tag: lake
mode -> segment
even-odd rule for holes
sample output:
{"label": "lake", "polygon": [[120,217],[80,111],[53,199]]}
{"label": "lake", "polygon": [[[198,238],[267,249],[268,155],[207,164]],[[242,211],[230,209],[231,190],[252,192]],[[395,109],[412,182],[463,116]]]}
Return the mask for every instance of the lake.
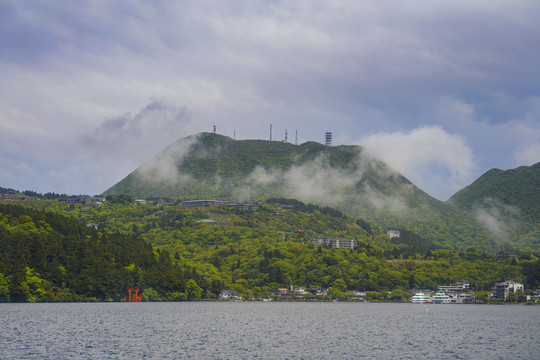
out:
{"label": "lake", "polygon": [[94,303],[0,304],[0,359],[292,359],[365,359],[382,358],[414,359],[435,358],[470,359],[540,359],[540,306],[508,305],[458,305],[363,303],[184,302],[180,303]]}

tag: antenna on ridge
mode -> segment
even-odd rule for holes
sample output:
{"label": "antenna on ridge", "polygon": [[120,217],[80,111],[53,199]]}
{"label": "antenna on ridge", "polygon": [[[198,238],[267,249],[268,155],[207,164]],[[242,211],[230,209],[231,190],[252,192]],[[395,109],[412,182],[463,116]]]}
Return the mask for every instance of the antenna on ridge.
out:
{"label": "antenna on ridge", "polygon": [[272,124],[270,124],[270,141],[272,141]]}
{"label": "antenna on ridge", "polygon": [[236,133],[237,132],[233,131],[233,139],[236,140]]}
{"label": "antenna on ridge", "polygon": [[213,125],[213,132],[215,135],[216,131],[216,125]]}
{"label": "antenna on ridge", "polygon": [[295,145],[298,145],[298,132],[296,128],[295,133]]}
{"label": "antenna on ridge", "polygon": [[288,136],[287,129],[285,129],[285,142],[289,141],[288,140]]}
{"label": "antenna on ridge", "polygon": [[325,145],[326,145],[330,146],[332,143],[332,132],[325,132]]}

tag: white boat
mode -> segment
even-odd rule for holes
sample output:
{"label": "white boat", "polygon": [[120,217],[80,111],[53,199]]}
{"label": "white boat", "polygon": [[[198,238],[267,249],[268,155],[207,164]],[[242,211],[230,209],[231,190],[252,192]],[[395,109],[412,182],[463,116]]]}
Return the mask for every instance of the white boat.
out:
{"label": "white boat", "polygon": [[433,299],[433,303],[436,304],[446,304],[451,303],[451,299],[450,298],[446,293],[442,292],[437,292],[434,297]]}
{"label": "white boat", "polygon": [[421,304],[425,303],[430,302],[431,299],[424,294],[426,293],[416,293],[411,299],[411,301],[412,303]]}

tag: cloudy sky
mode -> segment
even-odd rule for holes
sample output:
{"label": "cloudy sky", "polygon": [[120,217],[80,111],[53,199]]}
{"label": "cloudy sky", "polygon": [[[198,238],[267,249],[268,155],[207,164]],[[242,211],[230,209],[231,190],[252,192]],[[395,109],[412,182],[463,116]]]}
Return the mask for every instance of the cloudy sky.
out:
{"label": "cloudy sky", "polygon": [[433,196],[444,200],[492,167],[506,169],[540,162],[540,4],[537,0],[373,1],[158,1],[0,1],[0,187],[72,194],[97,194],[107,189],[151,156],[178,138],[217,127],[218,133],[239,139],[269,139],[269,124],[273,126],[273,140],[283,140],[287,129],[289,142],[313,141],[324,142],[324,131],[333,131],[333,144],[357,144],[365,147]]}

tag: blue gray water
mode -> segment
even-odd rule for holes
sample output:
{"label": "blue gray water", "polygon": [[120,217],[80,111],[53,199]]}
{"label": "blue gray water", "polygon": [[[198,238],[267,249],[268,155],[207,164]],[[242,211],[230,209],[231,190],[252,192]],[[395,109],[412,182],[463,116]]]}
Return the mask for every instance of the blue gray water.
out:
{"label": "blue gray water", "polygon": [[540,359],[540,306],[374,304],[354,303],[264,303],[242,302],[197,302],[193,303],[95,303],[53,304],[0,304],[0,359],[323,359],[413,359],[436,358],[469,359]]}

